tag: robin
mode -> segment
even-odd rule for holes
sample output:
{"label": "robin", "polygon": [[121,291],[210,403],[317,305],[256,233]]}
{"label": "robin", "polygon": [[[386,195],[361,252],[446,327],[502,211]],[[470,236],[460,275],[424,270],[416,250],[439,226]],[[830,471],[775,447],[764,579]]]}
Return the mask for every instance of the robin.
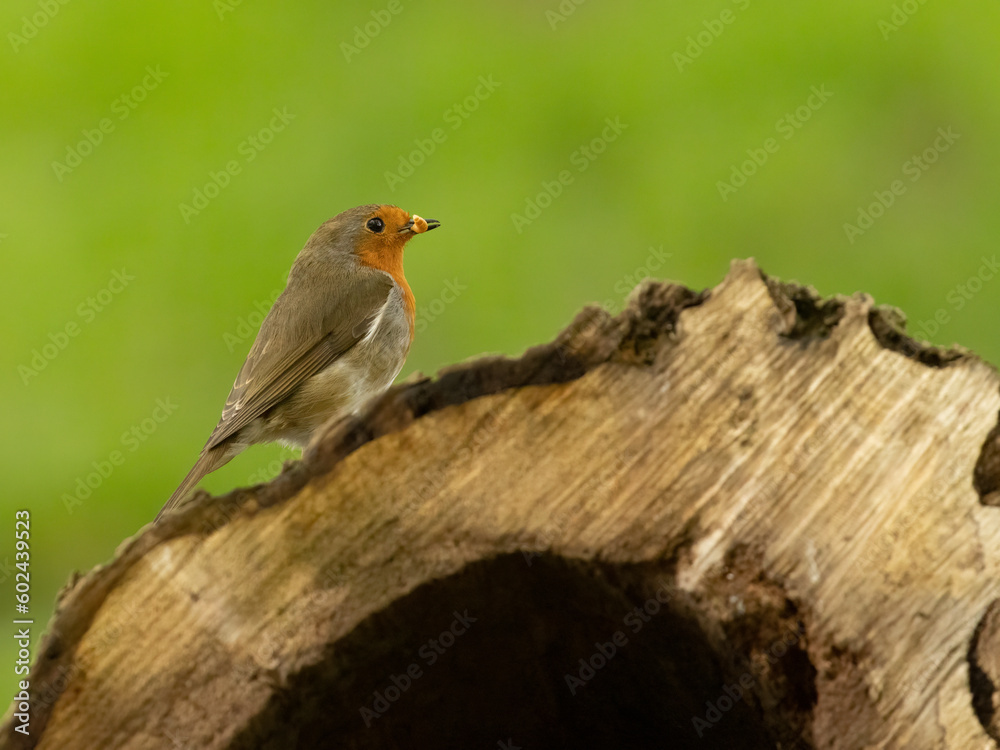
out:
{"label": "robin", "polygon": [[255,341],[229,395],[218,424],[202,450],[199,459],[156,517],[176,506],[202,477],[217,469],[251,445],[276,441],[303,448],[317,429],[330,418],[356,412],[365,401],[388,388],[401,370],[413,339],[415,327],[415,298],[403,274],[403,253],[406,243],[415,235],[437,228],[441,223],[412,215],[393,205],[364,205],[341,213],[318,228],[295,259],[285,288],[263,321]]}

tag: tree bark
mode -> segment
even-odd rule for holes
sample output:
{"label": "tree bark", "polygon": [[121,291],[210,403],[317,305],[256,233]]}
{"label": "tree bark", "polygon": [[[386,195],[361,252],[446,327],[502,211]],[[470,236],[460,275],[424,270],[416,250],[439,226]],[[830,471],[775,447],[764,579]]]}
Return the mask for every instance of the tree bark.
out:
{"label": "tree bark", "polygon": [[113,561],[72,582],[63,593],[31,674],[31,735],[25,738],[5,724],[0,748],[570,748],[987,748],[1000,734],[995,685],[1000,684],[1000,605],[996,604],[1000,533],[1000,380],[995,370],[968,352],[931,348],[905,336],[901,314],[862,295],[822,300],[813,290],[769,279],[745,260],[717,287],[704,293],[647,281],[617,318],[589,307],[553,342],[516,359],[484,358],[394,388],[358,416],[328,426],[303,456],[271,483],[214,498],[202,493],[189,506],[124,543]]}

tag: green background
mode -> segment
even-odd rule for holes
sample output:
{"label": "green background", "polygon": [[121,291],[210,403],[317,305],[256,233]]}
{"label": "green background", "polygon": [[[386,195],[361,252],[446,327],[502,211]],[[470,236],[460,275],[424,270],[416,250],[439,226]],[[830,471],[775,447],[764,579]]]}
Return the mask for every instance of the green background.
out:
{"label": "green background", "polygon": [[[620,306],[626,290],[648,272],[698,288],[717,284],[733,258],[752,256],[772,275],[813,285],[825,294],[867,292],[919,322],[942,312],[949,319],[930,338],[940,344],[959,343],[1000,362],[994,315],[1000,282],[989,279],[964,298],[960,289],[997,252],[1000,109],[1000,5],[910,1],[896,29],[889,0],[799,4],[747,0],[692,3],[585,2],[547,3],[393,3],[298,3],[184,1],[164,4],[10,0],[0,8],[0,81],[2,85],[0,243],[4,307],[2,472],[0,613],[13,612],[13,513],[24,506],[32,511],[33,614],[43,623],[68,575],[109,559],[120,542],[150,521],[198,455],[252,341],[255,307],[273,300],[298,249],[321,221],[356,204],[387,201],[443,222],[443,228],[408,245],[407,270],[424,322],[401,377],[490,352],[516,353],[553,337],[586,302]],[[288,452],[271,446],[248,451],[202,484],[218,493],[273,475]],[[863,235],[849,239],[844,227],[897,179],[907,188]],[[771,137],[779,148],[737,190],[721,198],[718,184]],[[196,216],[184,218],[179,208],[233,159],[241,169]],[[915,183],[903,172],[909,159],[932,146],[940,128],[960,136]],[[124,459],[82,503],[65,506],[80,481],[117,449]],[[565,169],[573,178],[526,227],[511,220]],[[70,173],[56,167],[105,117],[113,126]],[[386,179],[438,127],[444,140],[401,182]],[[244,142],[270,125],[275,107],[294,116],[249,163]],[[34,354],[74,322],[79,332],[38,372],[28,373]],[[628,126],[612,141],[580,172],[582,147],[602,137],[607,117]],[[833,94],[797,129],[778,122],[808,103],[812,86]],[[122,269],[134,278],[96,313],[81,312]],[[12,640],[0,638],[0,688],[14,686]],[[160,398],[177,407],[160,423],[150,420]],[[37,14],[46,21],[28,39],[24,18]],[[365,23],[378,34],[350,45]],[[139,86],[134,110],[120,100]],[[465,119],[452,108],[470,97]],[[143,441],[122,438],[135,426]],[[147,66],[167,75],[156,84]],[[480,76],[499,85],[487,93]]]}

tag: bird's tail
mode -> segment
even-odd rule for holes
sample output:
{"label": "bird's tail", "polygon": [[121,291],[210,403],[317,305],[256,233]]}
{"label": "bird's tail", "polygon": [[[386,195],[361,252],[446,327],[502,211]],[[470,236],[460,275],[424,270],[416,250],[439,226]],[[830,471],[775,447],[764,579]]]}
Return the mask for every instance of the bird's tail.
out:
{"label": "bird's tail", "polygon": [[203,451],[198,460],[165,504],[156,517],[157,522],[167,512],[178,505],[186,496],[191,489],[206,475],[221,467],[239,453],[239,449],[234,450],[228,445],[222,445]]}

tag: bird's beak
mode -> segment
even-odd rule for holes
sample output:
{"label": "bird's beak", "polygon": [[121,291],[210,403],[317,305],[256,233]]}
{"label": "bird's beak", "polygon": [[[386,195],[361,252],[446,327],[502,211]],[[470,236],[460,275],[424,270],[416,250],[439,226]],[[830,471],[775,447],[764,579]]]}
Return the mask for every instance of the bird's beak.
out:
{"label": "bird's beak", "polygon": [[430,219],[424,219],[417,215],[413,215],[413,218],[404,225],[398,233],[411,232],[415,234],[432,230],[442,225],[438,220]]}

